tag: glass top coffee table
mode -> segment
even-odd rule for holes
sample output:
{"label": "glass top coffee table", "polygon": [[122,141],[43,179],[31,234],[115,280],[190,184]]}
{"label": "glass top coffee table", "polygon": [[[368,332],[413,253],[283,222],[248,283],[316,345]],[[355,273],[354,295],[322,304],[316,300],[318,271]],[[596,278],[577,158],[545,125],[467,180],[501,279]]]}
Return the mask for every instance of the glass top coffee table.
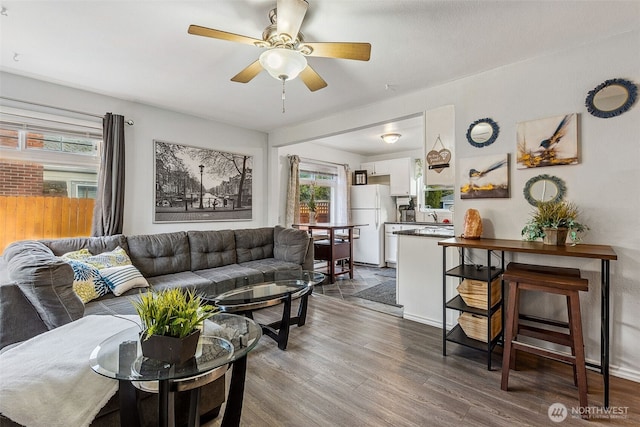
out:
{"label": "glass top coffee table", "polygon": [[[293,270],[274,272],[273,279],[265,282],[241,287],[224,293],[209,299],[224,312],[235,313],[240,313],[252,318],[252,311],[284,303],[282,319],[276,322],[261,325],[263,333],[276,341],[280,350],[285,350],[288,342],[289,328],[293,323],[300,327],[305,324],[309,296],[312,292],[315,285],[325,281],[325,274],[313,271],[299,271]],[[301,299],[297,316],[291,318],[291,302],[296,299]]]}
{"label": "glass top coffee table", "polygon": [[[206,321],[200,337],[195,357],[182,364],[173,364],[143,357],[139,340],[140,327],[128,328],[110,337],[96,347],[90,357],[91,368],[97,373],[120,381],[120,394],[121,426],[138,425],[135,393],[131,381],[158,381],[159,426],[172,426],[174,421],[173,404],[174,392],[178,390],[192,390],[189,420],[197,418],[200,387],[224,375],[228,364],[233,364],[232,376],[230,384],[229,397],[222,422],[223,426],[238,425],[241,413],[246,365],[246,356],[257,344],[262,334],[260,326],[251,319],[238,315],[223,313],[217,313]],[[191,387],[184,385],[191,382]]]}

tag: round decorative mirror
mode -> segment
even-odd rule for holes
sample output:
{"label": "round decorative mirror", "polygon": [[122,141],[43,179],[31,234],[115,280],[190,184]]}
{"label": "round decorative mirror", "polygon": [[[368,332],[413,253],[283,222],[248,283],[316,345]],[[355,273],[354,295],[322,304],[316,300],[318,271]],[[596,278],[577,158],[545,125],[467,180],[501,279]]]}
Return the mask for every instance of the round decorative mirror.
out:
{"label": "round decorative mirror", "polygon": [[470,144],[475,147],[483,147],[492,144],[497,139],[499,132],[499,127],[496,122],[489,118],[485,118],[477,120],[470,125],[467,132],[467,139]]}
{"label": "round decorative mirror", "polygon": [[589,112],[593,115],[600,118],[609,118],[617,116],[629,110],[636,100],[637,96],[637,87],[633,82],[623,79],[610,79],[601,84],[588,93],[585,104]]}
{"label": "round decorative mirror", "polygon": [[531,205],[536,206],[542,202],[557,202],[563,200],[566,190],[564,181],[557,177],[544,174],[529,179],[525,185],[523,192],[526,199]]}

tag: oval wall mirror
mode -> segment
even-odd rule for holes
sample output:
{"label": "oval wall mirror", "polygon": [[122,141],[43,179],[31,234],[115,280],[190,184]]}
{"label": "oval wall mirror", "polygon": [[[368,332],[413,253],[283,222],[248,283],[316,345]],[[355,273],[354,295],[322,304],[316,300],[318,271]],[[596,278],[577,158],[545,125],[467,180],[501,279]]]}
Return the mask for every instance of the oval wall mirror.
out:
{"label": "oval wall mirror", "polygon": [[483,147],[492,144],[497,139],[499,132],[499,127],[496,122],[489,118],[485,118],[477,120],[470,125],[467,132],[467,139],[470,144],[475,147]]}
{"label": "oval wall mirror", "polygon": [[523,192],[526,199],[531,205],[536,206],[542,202],[557,202],[563,200],[566,190],[564,181],[557,177],[544,174],[529,179],[525,185]]}
{"label": "oval wall mirror", "polygon": [[629,110],[635,102],[637,97],[637,87],[633,82],[623,79],[611,79],[604,82],[589,92],[585,102],[586,107],[591,114],[600,118],[608,118],[617,116]]}

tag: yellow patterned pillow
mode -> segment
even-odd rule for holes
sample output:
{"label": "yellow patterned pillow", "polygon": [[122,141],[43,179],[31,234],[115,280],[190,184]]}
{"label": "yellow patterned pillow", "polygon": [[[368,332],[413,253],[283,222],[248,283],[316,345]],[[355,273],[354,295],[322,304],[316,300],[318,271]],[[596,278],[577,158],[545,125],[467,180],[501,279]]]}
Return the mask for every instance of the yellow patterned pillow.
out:
{"label": "yellow patterned pillow", "polygon": [[65,260],[76,260],[83,261],[87,258],[88,258],[94,255],[87,249],[85,248],[75,251],[66,253],[60,257],[64,259]]}
{"label": "yellow patterned pillow", "polygon": [[131,260],[125,250],[118,246],[117,248],[112,251],[108,252],[104,252],[84,259],[82,261],[91,265],[101,270],[101,269],[114,267],[128,265],[132,264]]}
{"label": "yellow patterned pillow", "polygon": [[71,265],[74,274],[73,289],[83,302],[86,303],[99,297],[105,295],[109,292],[109,288],[96,267],[80,261],[70,259],[70,260],[65,261]]}

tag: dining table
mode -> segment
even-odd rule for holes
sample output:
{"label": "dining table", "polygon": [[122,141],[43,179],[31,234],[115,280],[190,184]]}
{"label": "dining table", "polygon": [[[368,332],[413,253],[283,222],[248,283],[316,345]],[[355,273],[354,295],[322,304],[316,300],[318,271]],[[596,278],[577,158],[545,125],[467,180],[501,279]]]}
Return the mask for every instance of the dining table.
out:
{"label": "dining table", "polygon": [[292,227],[308,231],[309,235],[314,241],[314,259],[317,260],[327,261],[327,273],[330,283],[333,284],[338,276],[348,274],[350,279],[353,279],[354,264],[353,261],[353,240],[358,237],[354,230],[368,224],[344,223],[295,223]]}

